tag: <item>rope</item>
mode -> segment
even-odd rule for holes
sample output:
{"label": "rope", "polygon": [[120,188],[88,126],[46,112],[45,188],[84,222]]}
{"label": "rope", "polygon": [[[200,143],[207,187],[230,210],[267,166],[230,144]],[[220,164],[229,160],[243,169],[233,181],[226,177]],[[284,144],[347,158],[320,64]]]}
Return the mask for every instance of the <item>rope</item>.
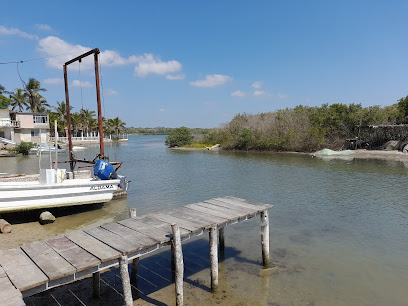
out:
{"label": "rope", "polygon": [[82,111],[83,109],[83,93],[82,89],[81,74],[81,67],[80,69],[81,64],[81,60],[78,61],[79,69],[79,76],[80,88],[80,92],[81,106]]}

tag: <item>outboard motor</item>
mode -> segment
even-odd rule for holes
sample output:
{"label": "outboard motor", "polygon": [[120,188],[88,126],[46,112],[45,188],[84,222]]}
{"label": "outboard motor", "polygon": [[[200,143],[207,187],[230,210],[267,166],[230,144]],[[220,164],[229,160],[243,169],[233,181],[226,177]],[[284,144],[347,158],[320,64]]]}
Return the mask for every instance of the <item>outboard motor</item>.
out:
{"label": "outboard motor", "polygon": [[94,167],[94,175],[100,179],[103,180],[108,180],[114,172],[115,173],[112,165],[106,161],[102,159],[100,159],[96,161]]}

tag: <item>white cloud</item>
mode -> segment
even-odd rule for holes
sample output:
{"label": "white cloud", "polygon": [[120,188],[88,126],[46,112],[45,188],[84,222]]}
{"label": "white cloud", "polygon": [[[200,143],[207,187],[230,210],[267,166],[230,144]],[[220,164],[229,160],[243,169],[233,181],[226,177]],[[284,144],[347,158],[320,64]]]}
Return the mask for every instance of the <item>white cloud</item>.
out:
{"label": "white cloud", "polygon": [[0,34],[7,35],[14,35],[29,39],[36,40],[40,39],[39,38],[38,36],[30,34],[27,33],[15,28],[7,28],[3,26],[0,25]]}
{"label": "white cloud", "polygon": [[288,97],[288,95],[286,94],[278,94],[278,96],[280,99],[284,99]]}
{"label": "white cloud", "polygon": [[213,87],[221,85],[233,80],[233,78],[229,76],[217,74],[212,74],[214,75],[207,75],[205,79],[206,80],[198,80],[190,83],[191,86],[209,88],[209,87]]}
{"label": "white cloud", "polygon": [[254,82],[251,86],[252,88],[259,89],[263,86],[263,82],[261,81],[256,81],[258,82]]}
{"label": "white cloud", "polygon": [[53,30],[52,27],[46,24],[36,24],[35,27],[40,30],[47,31],[51,31]]}
{"label": "white cloud", "polygon": [[110,89],[105,89],[104,92],[104,94],[109,96],[112,95],[118,95],[118,92],[116,90]]}
{"label": "white cloud", "polygon": [[186,76],[183,74],[179,75],[167,75],[166,78],[168,80],[183,80]]}
{"label": "white cloud", "polygon": [[247,94],[246,93],[239,90],[233,92],[232,91],[231,96],[239,97],[243,97]]}
{"label": "white cloud", "polygon": [[256,96],[262,96],[266,95],[266,92],[265,91],[261,91],[257,90],[253,92],[253,95]]}
{"label": "white cloud", "polygon": [[74,87],[93,87],[93,83],[92,85],[89,81],[81,82],[78,80],[73,80],[71,84]]}
{"label": "white cloud", "polygon": [[182,65],[178,61],[174,60],[163,62],[160,57],[156,56],[152,54],[145,54],[142,56],[132,56],[131,60],[137,63],[137,65],[134,69],[137,76],[144,77],[150,74],[154,74],[163,75],[180,71],[182,69]]}
{"label": "white cloud", "polygon": [[[127,58],[121,56],[117,51],[109,50],[105,50],[99,54],[100,65],[112,67],[121,66],[132,64],[136,64],[134,69],[137,76],[144,77],[150,74],[154,74],[163,75],[180,71],[182,68],[182,64],[175,60],[167,61],[168,62],[162,61],[160,57],[152,54],[136,55],[132,55]],[[80,45],[71,44],[55,36],[49,36],[40,40],[39,41],[39,50],[49,57],[47,60],[47,66],[54,68],[62,69],[62,68],[65,63],[73,58],[91,50],[91,48]],[[81,70],[89,70],[94,68],[93,56],[90,56],[83,59],[81,63]],[[181,79],[181,76],[172,76],[168,75],[167,79]],[[70,65],[68,67],[72,69]]]}
{"label": "white cloud", "polygon": [[61,84],[63,83],[63,79],[61,78],[47,78],[49,79],[45,79],[43,82],[43,83],[48,84]]}
{"label": "white cloud", "polygon": [[163,108],[160,108],[159,110],[160,112],[164,112],[167,111]]}

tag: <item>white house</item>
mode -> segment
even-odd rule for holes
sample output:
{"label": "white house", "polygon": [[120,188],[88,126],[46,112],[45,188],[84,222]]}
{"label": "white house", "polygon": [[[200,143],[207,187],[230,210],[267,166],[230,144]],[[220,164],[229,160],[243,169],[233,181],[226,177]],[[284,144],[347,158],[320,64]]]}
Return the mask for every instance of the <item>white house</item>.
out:
{"label": "white house", "polygon": [[5,109],[0,109],[0,143],[12,143],[10,144],[20,143],[21,141],[39,143],[37,144],[46,143],[49,137],[49,117],[47,113],[24,113],[16,112]]}

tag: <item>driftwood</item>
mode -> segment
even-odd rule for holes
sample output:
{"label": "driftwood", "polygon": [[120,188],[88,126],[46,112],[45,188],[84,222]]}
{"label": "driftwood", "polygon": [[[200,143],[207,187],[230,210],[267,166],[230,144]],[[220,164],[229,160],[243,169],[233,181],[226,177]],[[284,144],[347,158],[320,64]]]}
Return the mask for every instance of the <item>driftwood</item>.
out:
{"label": "driftwood", "polygon": [[6,220],[2,219],[0,219],[0,231],[3,233],[10,233],[12,231],[12,227],[11,226]]}

